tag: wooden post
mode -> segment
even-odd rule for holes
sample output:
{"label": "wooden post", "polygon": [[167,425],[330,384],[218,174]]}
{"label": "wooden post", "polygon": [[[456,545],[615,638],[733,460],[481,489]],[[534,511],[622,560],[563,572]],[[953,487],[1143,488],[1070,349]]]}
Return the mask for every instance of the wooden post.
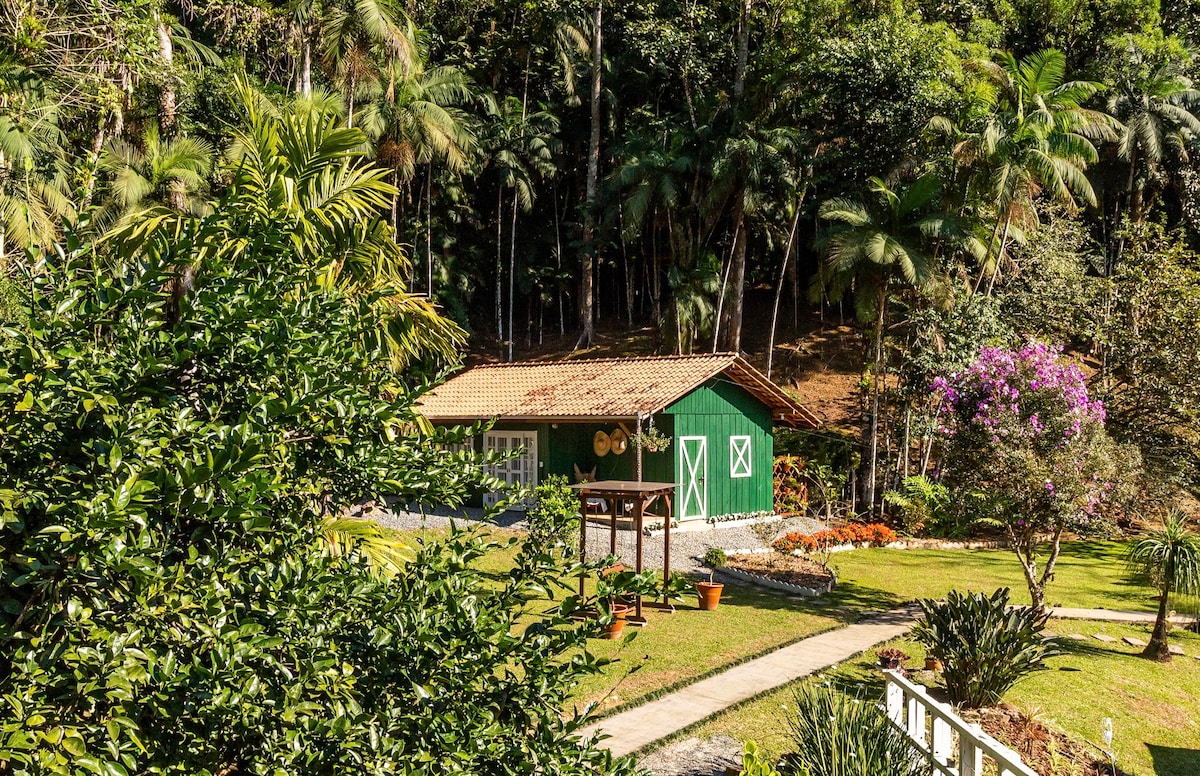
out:
{"label": "wooden post", "polygon": [[[664,557],[663,574],[664,586],[670,575],[670,533],[672,518],[672,504],[670,494],[665,494],[666,514],[664,525]],[[663,604],[668,604],[669,600],[664,592]]]}
{"label": "wooden post", "polygon": [[[580,504],[580,557],[581,563],[586,562],[586,535],[587,497],[584,489],[581,489],[579,494]],[[585,595],[585,573],[581,570],[579,581],[579,593],[581,600]]]}
{"label": "wooden post", "polygon": [[[645,494],[639,492],[636,497],[634,511],[634,527],[636,534],[636,555],[635,568],[639,575],[643,570],[643,536],[642,529]],[[640,593],[636,598],[636,615],[638,619],[642,619],[642,597]]]}

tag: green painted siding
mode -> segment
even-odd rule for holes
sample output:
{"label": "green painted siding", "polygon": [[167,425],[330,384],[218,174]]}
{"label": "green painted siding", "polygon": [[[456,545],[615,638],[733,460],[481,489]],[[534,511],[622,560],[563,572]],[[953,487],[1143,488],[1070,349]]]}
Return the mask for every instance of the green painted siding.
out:
{"label": "green painted siding", "polygon": [[[595,469],[596,480],[618,479],[623,480],[634,480],[636,453],[632,443],[621,456],[611,452],[602,457],[596,455],[593,449],[593,436],[598,431],[611,432],[619,427],[616,422],[604,423],[557,423],[557,428],[548,427],[548,445],[542,454],[545,474],[562,474],[573,482],[575,465],[585,474]],[[672,450],[655,454],[643,451],[643,481],[673,481]],[[671,418],[656,418],[655,425],[670,437],[672,432]],[[634,431],[633,425],[627,422],[630,431]]]}
{"label": "green painted siding", "polygon": [[[680,437],[705,437],[706,450],[706,517],[773,509],[772,450],[772,427],[769,409],[745,390],[719,377],[705,384],[676,402],[653,420],[656,428],[673,441],[667,451],[656,453],[643,452],[643,481],[679,482],[673,507],[675,516],[681,516],[686,475],[681,458]],[[574,467],[587,474],[594,469],[596,479],[633,480],[636,454],[632,443],[624,454],[595,455],[591,441],[596,431],[610,432],[619,427],[616,422],[592,423],[518,424],[498,422],[495,430],[537,430],[539,483],[551,474],[561,474],[574,483]],[[731,477],[731,438],[750,437],[750,477]],[[475,443],[476,450],[483,450],[481,437]],[[472,502],[480,504],[478,494]],[[632,422],[625,425],[633,432]]]}
{"label": "green painted siding", "polygon": [[[675,465],[680,467],[677,481],[683,483],[687,473],[683,470],[679,438],[703,436],[706,440],[706,516],[771,510],[773,504],[771,419],[769,409],[750,394],[736,385],[718,379],[705,384],[667,408],[667,413],[674,417],[675,440],[672,445]],[[731,478],[731,437],[750,437],[751,477]],[[677,502],[683,507],[684,484],[677,492]]]}

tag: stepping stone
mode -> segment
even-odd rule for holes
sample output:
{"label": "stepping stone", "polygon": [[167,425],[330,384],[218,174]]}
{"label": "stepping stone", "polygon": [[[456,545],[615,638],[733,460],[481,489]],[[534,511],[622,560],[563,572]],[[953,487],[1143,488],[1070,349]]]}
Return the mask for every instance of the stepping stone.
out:
{"label": "stepping stone", "polygon": [[1184,656],[1185,654],[1183,648],[1177,645],[1172,644],[1168,646],[1168,650],[1171,655]]}
{"label": "stepping stone", "polygon": [[1105,634],[1094,634],[1093,637],[1096,640],[1106,643],[1115,643],[1119,640],[1112,636]]}
{"label": "stepping stone", "polygon": [[1076,633],[1070,633],[1072,634],[1067,634],[1067,638],[1078,641],[1085,641],[1087,637],[1082,634]]}
{"label": "stepping stone", "polygon": [[1137,638],[1128,636],[1122,638],[1123,642],[1131,646],[1136,647],[1143,647],[1147,646],[1147,642]]}

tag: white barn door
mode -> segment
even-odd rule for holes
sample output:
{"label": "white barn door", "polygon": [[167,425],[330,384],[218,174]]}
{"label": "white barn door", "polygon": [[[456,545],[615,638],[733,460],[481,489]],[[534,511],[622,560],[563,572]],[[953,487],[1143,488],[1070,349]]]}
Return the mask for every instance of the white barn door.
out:
{"label": "white barn door", "polygon": [[679,451],[678,470],[680,481],[679,517],[681,521],[707,518],[707,438],[703,436],[679,437]]}
{"label": "white barn door", "polygon": [[[510,488],[519,486],[531,489],[538,485],[537,433],[533,431],[490,431],[484,433],[484,451],[488,453],[504,453],[523,448],[523,452],[498,465],[489,467],[488,474],[503,481]],[[502,490],[484,494],[484,507],[494,506],[505,494]],[[510,508],[523,509],[528,505],[519,501]]]}

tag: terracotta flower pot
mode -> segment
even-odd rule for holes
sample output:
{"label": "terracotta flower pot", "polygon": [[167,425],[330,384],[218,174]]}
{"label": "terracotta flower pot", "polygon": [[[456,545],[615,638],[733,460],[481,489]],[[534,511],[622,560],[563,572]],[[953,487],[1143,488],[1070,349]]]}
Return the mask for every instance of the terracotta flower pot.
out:
{"label": "terracotta flower pot", "polygon": [[941,660],[933,657],[926,657],[925,662],[925,669],[929,671],[943,671],[943,664]]}
{"label": "terracotta flower pot", "polygon": [[715,610],[718,606],[723,589],[723,583],[701,582],[697,582],[696,587],[699,598],[699,609],[709,611]]}
{"label": "terracotta flower pot", "polygon": [[620,638],[626,623],[626,615],[630,607],[620,604],[613,604],[611,608],[614,619],[612,623],[604,626],[603,634],[603,638],[612,640]]}

